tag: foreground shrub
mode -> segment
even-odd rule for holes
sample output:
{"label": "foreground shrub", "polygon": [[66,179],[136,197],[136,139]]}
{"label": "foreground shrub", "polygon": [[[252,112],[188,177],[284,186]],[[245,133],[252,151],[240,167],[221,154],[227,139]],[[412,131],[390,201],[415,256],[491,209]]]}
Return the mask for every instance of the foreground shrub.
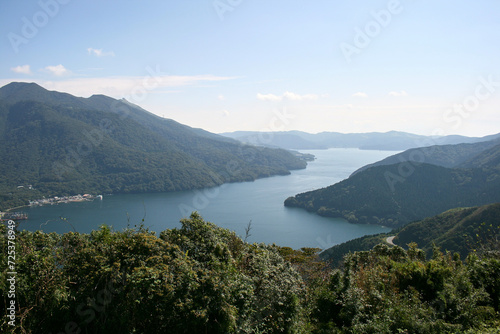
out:
{"label": "foreground shrub", "polygon": [[[89,234],[69,233],[60,235],[37,232],[18,232],[17,293],[17,327],[20,332],[35,333],[58,333],[67,331],[83,333],[208,333],[299,332],[304,324],[302,305],[305,289],[299,274],[279,254],[278,247],[245,243],[233,233],[204,221],[197,213],[182,221],[182,228],[163,231],[159,237],[143,228],[114,232],[105,226]],[[2,271],[1,288],[5,291],[6,271]],[[11,330],[3,317],[2,330]]]}

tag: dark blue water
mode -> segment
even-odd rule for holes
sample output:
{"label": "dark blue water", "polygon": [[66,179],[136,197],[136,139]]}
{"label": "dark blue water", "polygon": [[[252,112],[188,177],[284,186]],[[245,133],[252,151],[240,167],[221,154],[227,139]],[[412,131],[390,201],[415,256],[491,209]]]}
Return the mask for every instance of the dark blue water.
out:
{"label": "dark blue water", "polygon": [[180,227],[179,220],[196,210],[207,220],[234,231],[240,236],[244,236],[247,225],[251,222],[249,242],[273,243],[294,248],[307,247],[318,247],[323,249],[364,235],[385,232],[391,229],[379,226],[351,224],[342,219],[327,218],[312,214],[300,209],[284,207],[283,203],[286,198],[295,194],[328,186],[347,178],[353,171],[362,166],[382,159],[395,153],[394,151],[366,151],[355,149],[304,150],[303,152],[315,154],[317,159],[309,164],[305,170],[293,171],[291,175],[271,177],[250,182],[227,184],[218,187],[194,191],[167,193],[120,195],[106,196],[100,201],[63,204],[26,209],[30,219],[22,223],[20,228],[62,233],[74,230],[78,232],[87,233],[103,224],[111,225],[117,230],[139,224],[144,217],[144,225],[150,229],[159,232],[169,228]]}

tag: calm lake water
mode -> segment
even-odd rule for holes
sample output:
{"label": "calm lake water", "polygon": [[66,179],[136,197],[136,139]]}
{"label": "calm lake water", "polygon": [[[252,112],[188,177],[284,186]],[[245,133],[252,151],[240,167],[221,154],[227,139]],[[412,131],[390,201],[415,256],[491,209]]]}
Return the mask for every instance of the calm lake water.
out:
{"label": "calm lake water", "polygon": [[391,229],[379,226],[351,224],[342,219],[321,217],[301,209],[284,207],[283,203],[286,198],[295,194],[328,186],[347,178],[353,171],[362,166],[382,159],[397,152],[391,151],[366,151],[355,149],[331,149],[327,150],[301,150],[301,152],[315,154],[316,160],[308,163],[308,167],[304,170],[293,171],[291,175],[267,178],[249,182],[226,184],[218,187],[193,191],[165,193],[104,196],[102,201],[61,204],[26,209],[30,218],[21,224],[20,229],[62,233],[74,230],[83,233],[87,233],[103,224],[107,224],[118,230],[139,224],[144,217],[144,225],[151,230],[159,232],[170,228],[181,227],[179,220],[196,210],[207,220],[234,231],[241,236],[245,236],[245,229],[251,221],[251,235],[246,241],[270,243],[294,248],[307,247],[318,247],[324,249],[349,240],[366,235],[390,231]]}

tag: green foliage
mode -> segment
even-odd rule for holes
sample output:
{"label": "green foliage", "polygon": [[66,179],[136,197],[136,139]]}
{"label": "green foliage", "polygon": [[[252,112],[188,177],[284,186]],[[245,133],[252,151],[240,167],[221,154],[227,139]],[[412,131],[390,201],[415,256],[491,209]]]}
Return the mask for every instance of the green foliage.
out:
{"label": "green foliage", "polygon": [[348,254],[357,251],[366,251],[370,250],[377,245],[384,242],[389,236],[393,235],[391,231],[390,233],[384,233],[373,235],[369,235],[354,239],[332,247],[323,251],[320,255],[320,258],[324,260],[329,262],[333,267],[339,267],[343,261],[344,257]]}
{"label": "green foliage", "polygon": [[472,260],[466,265],[449,253],[443,254],[436,250],[431,260],[426,260],[425,255],[413,244],[407,252],[401,248],[380,244],[370,251],[357,252],[346,257],[343,271],[336,270],[332,272],[329,280],[315,290],[317,306],[315,316],[318,320],[318,329],[336,329],[349,333],[461,333],[467,330],[498,326],[498,315],[494,299],[499,275],[494,270],[486,271],[481,260],[489,263],[492,259]]}
{"label": "green foliage", "polygon": [[500,203],[496,203],[479,207],[463,208],[452,209],[433,217],[426,218],[420,221],[414,222],[388,233],[364,236],[332,247],[322,252],[320,256],[323,260],[328,261],[335,267],[339,267],[345,255],[357,251],[366,251],[372,249],[375,245],[386,242],[387,237],[394,236],[393,242],[405,248],[412,243],[418,244],[430,257],[434,247],[438,247],[453,254],[458,253],[463,261],[470,252],[483,253],[493,250],[500,251],[500,247],[498,242],[500,235]]}
{"label": "green foliage", "polygon": [[[17,234],[17,277],[18,329],[27,332],[62,332],[68,326],[90,333],[209,333],[300,332],[305,320],[302,303],[305,295],[305,288],[299,274],[280,256],[278,247],[245,243],[233,233],[205,221],[195,212],[190,219],[182,220],[182,228],[164,231],[159,237],[141,227],[120,232],[112,231],[106,226],[89,234],[69,233],[62,235],[23,231]],[[6,288],[6,269],[0,277],[2,291]],[[1,239],[2,257],[6,252],[6,240]],[[9,329],[3,317],[2,330]],[[5,235],[5,225],[1,225],[1,233]]]}
{"label": "green foliage", "polygon": [[[497,245],[491,249],[488,242],[481,251],[470,254],[464,262],[457,256],[434,249],[431,259],[412,242],[406,249],[381,243],[368,251],[356,252],[346,255],[342,269],[330,269],[326,262],[319,261],[316,248],[294,250],[290,248],[246,243],[234,233],[203,220],[196,212],[188,219],[182,219],[180,228],[165,230],[158,236],[141,226],[117,232],[104,225],[89,234],[72,233],[62,234],[21,231],[16,232],[16,317],[17,331],[27,333],[56,333],[65,332],[98,333],[494,333],[500,326],[500,257]],[[7,267],[0,272],[1,308],[6,309]],[[0,238],[0,261],[6,262],[7,238]],[[4,316],[0,325],[2,333],[11,330]],[[0,224],[0,233],[6,235],[6,225]]]}
{"label": "green foliage", "polygon": [[498,238],[500,235],[500,203],[477,207],[452,209],[436,216],[427,218],[421,221],[412,223],[402,228],[396,234],[395,243],[403,246],[411,242],[415,242],[421,246],[427,253],[430,253],[434,245],[442,249],[447,250],[453,253],[458,252],[464,260],[470,251],[480,251],[484,248],[491,249],[498,245]]}

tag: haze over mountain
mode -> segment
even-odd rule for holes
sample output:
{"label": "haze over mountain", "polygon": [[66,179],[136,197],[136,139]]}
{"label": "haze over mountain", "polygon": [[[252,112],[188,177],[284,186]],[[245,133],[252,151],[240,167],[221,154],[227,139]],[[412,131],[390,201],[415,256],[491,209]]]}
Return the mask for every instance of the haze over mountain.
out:
{"label": "haze over mountain", "polygon": [[[305,168],[307,163],[285,150],[250,146],[200,129],[195,129],[169,119],[164,119],[124,100],[117,100],[101,95],[94,95],[89,98],[82,98],[63,93],[49,91],[33,83],[12,83],[0,88],[0,155],[3,159],[0,165],[0,197],[3,206],[26,203],[26,199],[42,195],[61,195],[87,192],[112,193],[175,191],[219,185],[226,182],[247,181],[267,176],[288,174],[293,169]],[[25,192],[28,185],[36,190]]]}
{"label": "haze over mountain", "polygon": [[221,135],[254,145],[269,147],[278,147],[286,149],[317,149],[340,148],[357,148],[369,150],[394,150],[398,151],[413,148],[434,145],[441,145],[465,143],[473,143],[491,140],[500,137],[500,135],[493,135],[482,137],[469,137],[456,135],[452,135],[437,137],[418,135],[399,131],[360,133],[323,132],[315,134],[299,131],[269,132],[245,131],[232,132],[222,133]]}

